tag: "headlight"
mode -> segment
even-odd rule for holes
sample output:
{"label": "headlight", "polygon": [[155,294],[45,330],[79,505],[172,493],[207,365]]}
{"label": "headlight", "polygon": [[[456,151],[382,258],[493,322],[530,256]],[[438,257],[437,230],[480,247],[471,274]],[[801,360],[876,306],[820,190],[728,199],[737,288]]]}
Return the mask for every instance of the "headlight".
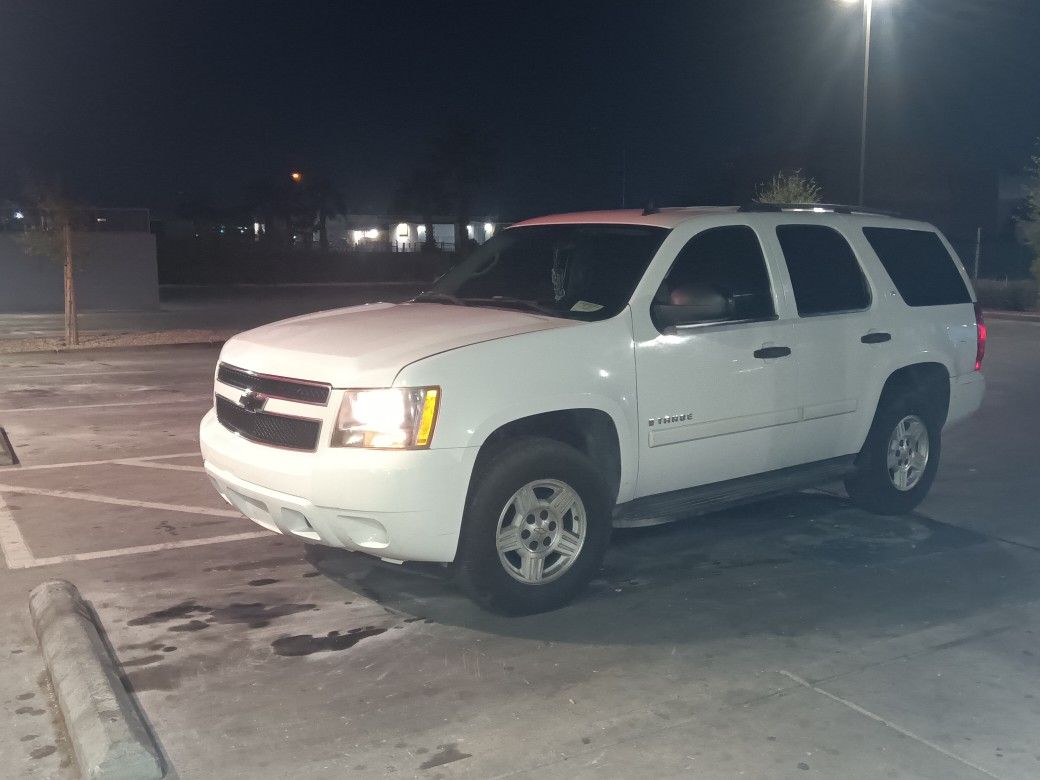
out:
{"label": "headlight", "polygon": [[336,447],[399,448],[427,448],[430,444],[438,408],[439,387],[395,388],[346,390],[341,404],[331,444]]}

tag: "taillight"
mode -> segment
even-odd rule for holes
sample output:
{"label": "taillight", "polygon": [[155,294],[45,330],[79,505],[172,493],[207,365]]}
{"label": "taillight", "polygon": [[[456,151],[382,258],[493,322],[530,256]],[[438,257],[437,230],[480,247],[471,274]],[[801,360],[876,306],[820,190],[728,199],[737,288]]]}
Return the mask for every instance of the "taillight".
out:
{"label": "taillight", "polygon": [[977,349],[975,367],[975,371],[981,371],[982,365],[986,350],[987,330],[980,304],[976,303],[974,307],[975,311],[977,328]]}

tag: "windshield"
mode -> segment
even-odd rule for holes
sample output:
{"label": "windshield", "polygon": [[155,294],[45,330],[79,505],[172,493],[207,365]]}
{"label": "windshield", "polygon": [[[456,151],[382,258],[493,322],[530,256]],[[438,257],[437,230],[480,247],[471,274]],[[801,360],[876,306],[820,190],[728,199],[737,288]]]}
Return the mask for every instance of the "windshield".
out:
{"label": "windshield", "polygon": [[668,231],[659,227],[598,224],[532,226],[508,229],[494,236],[439,279],[431,289],[415,300],[452,304],[521,308],[561,317],[588,320],[606,319],[618,313],[624,307]]}

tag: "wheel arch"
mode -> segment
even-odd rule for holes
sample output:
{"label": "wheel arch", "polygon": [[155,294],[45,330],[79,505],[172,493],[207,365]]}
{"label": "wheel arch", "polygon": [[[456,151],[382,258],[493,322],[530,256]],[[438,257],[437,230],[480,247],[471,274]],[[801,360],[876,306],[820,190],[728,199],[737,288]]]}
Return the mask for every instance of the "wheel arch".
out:
{"label": "wheel arch", "polygon": [[950,371],[945,364],[932,360],[924,360],[908,364],[892,371],[886,379],[877,395],[877,400],[874,406],[875,411],[870,420],[870,426],[863,432],[862,441],[865,442],[879,410],[884,402],[889,398],[900,393],[912,392],[921,394],[932,404],[932,408],[941,429],[945,423],[949,411],[951,387]]}
{"label": "wheel arch", "polygon": [[573,447],[588,457],[600,470],[607,483],[612,498],[616,501],[631,466],[623,462],[621,435],[615,420],[607,411],[592,407],[576,407],[531,414],[501,423],[486,436],[480,446],[470,483],[478,474],[483,462],[517,438],[534,436],[559,441]]}

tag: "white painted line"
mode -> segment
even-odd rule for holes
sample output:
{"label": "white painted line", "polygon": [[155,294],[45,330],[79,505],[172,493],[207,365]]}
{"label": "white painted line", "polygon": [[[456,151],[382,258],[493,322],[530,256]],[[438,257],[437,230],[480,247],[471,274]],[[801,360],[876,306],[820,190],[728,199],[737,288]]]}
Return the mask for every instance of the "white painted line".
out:
{"label": "white painted line", "polygon": [[996,780],[1000,780],[999,776],[992,773],[982,767],[954,754],[938,745],[909,731],[886,719],[848,700],[828,692],[785,670],[778,670],[779,673],[803,687],[843,705],[864,716],[889,728],[905,737],[917,742],[959,763]]}
{"label": "white painted line", "polygon": [[41,374],[30,374],[10,375],[8,379],[4,380],[3,384],[18,384],[25,380],[47,378],[64,378],[78,376],[88,376],[105,377],[115,375],[135,375],[157,373],[161,373],[153,369],[143,369],[139,370],[92,371],[86,372],[76,372]]}
{"label": "white painted line", "polygon": [[214,509],[203,507],[126,499],[69,491],[16,486],[12,485],[0,484],[0,492],[4,492],[79,500],[100,503],[139,508],[207,515],[211,516],[241,518],[243,514],[236,510]]}
{"label": "white painted line", "polygon": [[27,407],[23,408],[6,408],[0,409],[0,413],[11,414],[25,412],[45,412],[78,409],[116,407],[131,407],[156,405],[193,404],[199,404],[212,400],[210,395],[202,398],[117,402],[52,406]]}
{"label": "white painted line", "polygon": [[[68,468],[86,466],[116,464],[124,460],[130,460],[123,458],[107,459],[86,461],[68,462],[49,464],[26,465],[6,467],[0,467],[0,473],[9,472],[13,473],[37,470]],[[158,455],[134,457],[133,461],[152,461],[176,458],[199,456],[199,451],[164,455]]]}
{"label": "white painted line", "polygon": [[33,565],[34,558],[20,530],[2,496],[0,496],[0,547],[8,570],[26,568]]}
{"label": "white painted line", "polygon": [[143,461],[135,459],[126,459],[124,460],[116,460],[112,463],[119,465],[140,467],[158,469],[205,473],[204,467],[164,463],[151,461]]}
{"label": "white painted line", "polygon": [[256,531],[220,536],[161,543],[131,547],[72,554],[33,559],[30,563],[12,568],[28,568],[74,562],[133,555],[175,549],[187,548],[276,536],[274,532]]}

